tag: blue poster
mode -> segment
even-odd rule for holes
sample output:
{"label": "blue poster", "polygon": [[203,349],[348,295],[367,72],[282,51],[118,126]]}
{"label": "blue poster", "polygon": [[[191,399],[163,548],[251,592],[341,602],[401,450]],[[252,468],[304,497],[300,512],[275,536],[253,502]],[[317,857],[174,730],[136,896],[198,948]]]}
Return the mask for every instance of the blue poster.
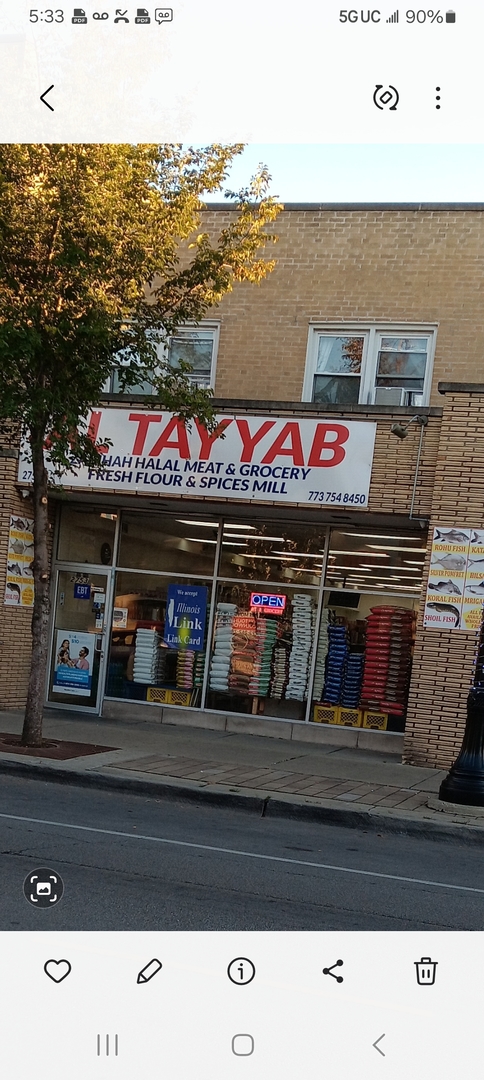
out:
{"label": "blue poster", "polygon": [[57,630],[56,647],[52,692],[84,697],[90,697],[92,680],[92,665],[96,635],[83,632]]}
{"label": "blue poster", "polygon": [[164,639],[165,644],[171,648],[201,651],[204,647],[205,630],[208,590],[206,586],[195,586],[172,584],[168,588],[166,618],[165,622]]}

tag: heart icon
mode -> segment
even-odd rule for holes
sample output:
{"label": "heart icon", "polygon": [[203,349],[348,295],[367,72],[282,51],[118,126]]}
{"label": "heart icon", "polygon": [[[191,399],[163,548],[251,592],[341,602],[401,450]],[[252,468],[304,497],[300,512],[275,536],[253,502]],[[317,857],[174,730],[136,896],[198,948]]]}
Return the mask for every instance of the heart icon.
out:
{"label": "heart icon", "polygon": [[71,972],[71,965],[68,960],[63,959],[58,961],[54,960],[48,960],[44,966],[44,970],[50,979],[57,983],[59,983],[65,979]]}

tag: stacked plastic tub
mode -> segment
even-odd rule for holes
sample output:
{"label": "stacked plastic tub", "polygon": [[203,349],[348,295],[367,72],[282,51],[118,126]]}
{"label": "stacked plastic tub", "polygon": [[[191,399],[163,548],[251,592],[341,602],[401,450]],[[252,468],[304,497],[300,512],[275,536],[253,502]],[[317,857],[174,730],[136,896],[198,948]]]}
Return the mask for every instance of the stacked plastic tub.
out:
{"label": "stacked plastic tub", "polygon": [[411,667],[412,648],[414,635],[414,614],[410,609],[386,606],[373,608],[366,620],[366,639],[365,660],[361,693],[361,702],[367,707],[400,716],[404,715]]}

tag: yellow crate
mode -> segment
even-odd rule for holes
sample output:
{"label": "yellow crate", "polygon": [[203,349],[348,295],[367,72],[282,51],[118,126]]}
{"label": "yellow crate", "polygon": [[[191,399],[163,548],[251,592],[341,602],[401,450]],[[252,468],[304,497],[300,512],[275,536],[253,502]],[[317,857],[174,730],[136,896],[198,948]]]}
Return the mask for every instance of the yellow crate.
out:
{"label": "yellow crate", "polygon": [[340,726],[361,727],[363,718],[362,711],[357,708],[348,708],[341,706],[338,708],[339,716],[337,722]]}
{"label": "yellow crate", "polygon": [[147,691],[147,702],[155,702],[161,704],[167,704],[171,702],[171,692],[169,689],[158,687],[149,687]]}
{"label": "yellow crate", "polygon": [[370,710],[365,710],[363,717],[363,728],[385,731],[387,729],[388,721],[388,713],[382,713]]}
{"label": "yellow crate", "polygon": [[190,704],[191,698],[191,691],[181,690],[171,690],[171,704],[176,705],[182,706],[186,706]]}
{"label": "yellow crate", "polygon": [[339,723],[338,718],[339,706],[321,705],[317,705],[314,707],[313,718],[313,722],[335,724]]}
{"label": "yellow crate", "polygon": [[191,691],[170,689],[159,687],[149,687],[147,691],[147,702],[155,702],[159,704],[169,704],[183,706],[189,705],[191,700]]}

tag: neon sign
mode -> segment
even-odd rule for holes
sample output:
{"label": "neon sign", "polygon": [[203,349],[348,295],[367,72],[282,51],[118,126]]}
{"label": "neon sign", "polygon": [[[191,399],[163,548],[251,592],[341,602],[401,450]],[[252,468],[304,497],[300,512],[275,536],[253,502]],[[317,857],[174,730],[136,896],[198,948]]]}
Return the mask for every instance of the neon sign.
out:
{"label": "neon sign", "polygon": [[263,594],[252,592],[250,599],[250,611],[273,614],[281,614],[285,611],[287,597],[283,594]]}

